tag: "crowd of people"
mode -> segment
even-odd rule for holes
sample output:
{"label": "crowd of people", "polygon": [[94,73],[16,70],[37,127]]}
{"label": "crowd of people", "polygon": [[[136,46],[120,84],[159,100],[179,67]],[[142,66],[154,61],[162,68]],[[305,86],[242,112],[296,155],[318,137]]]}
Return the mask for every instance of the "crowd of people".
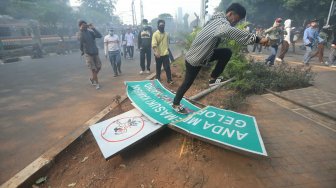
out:
{"label": "crowd of people", "polygon": [[[270,51],[270,55],[265,59],[265,64],[272,66],[277,62],[284,63],[286,54],[292,45],[293,53],[295,53],[295,49],[296,43],[299,39],[301,34],[299,30],[292,26],[293,20],[287,19],[283,22],[283,18],[277,18],[274,23],[270,28],[255,27],[252,32],[261,37],[267,37],[269,40],[269,44],[264,48]],[[318,23],[318,19],[311,19],[303,31],[302,38],[303,45],[300,47],[306,51],[302,59],[303,65],[309,66],[309,62],[316,56],[320,64],[332,67],[336,67],[335,57],[334,53],[334,49],[335,41],[331,42],[328,47],[328,41],[330,37],[326,32],[327,28],[323,28],[319,29]],[[263,48],[258,44],[254,44],[252,48],[252,52],[256,52],[261,53]],[[324,52],[326,45],[328,48],[330,47],[330,52],[328,60],[324,58]],[[278,53],[279,47],[281,47],[279,52]]]}
{"label": "crowd of people", "polygon": [[[157,29],[154,33],[152,27],[148,25],[148,20],[144,18],[140,31],[133,31],[129,27],[126,32],[123,30],[120,37],[114,28],[108,28],[108,34],[103,38],[104,46],[104,51],[105,57],[110,63],[113,69],[114,77],[116,77],[122,74],[121,66],[122,62],[122,55],[126,61],[126,59],[133,60],[134,54],[134,48],[137,43],[138,50],[140,53],[140,70],[139,74],[147,74],[151,73],[151,65],[152,51],[153,49],[155,60],[156,79],[161,80],[161,71],[162,65],[165,70],[168,84],[173,84],[170,67],[170,62],[174,59],[169,47],[169,36],[167,32],[165,32],[165,20],[158,20],[157,25]],[[80,43],[80,49],[87,65],[91,72],[91,76],[89,79],[92,85],[96,86],[96,89],[100,89],[100,85],[98,79],[98,74],[101,68],[101,61],[99,57],[98,48],[95,39],[103,37],[99,31],[91,24],[87,24],[86,21],[81,20],[79,23],[79,28],[78,39]]]}
{"label": "crowd of people", "polygon": [[[223,82],[221,75],[230,59],[232,54],[231,48],[219,48],[220,40],[234,40],[238,43],[244,46],[243,50],[248,51],[247,45],[253,45],[253,52],[261,52],[264,47],[272,53],[264,60],[266,65],[273,66],[276,61],[283,63],[286,54],[291,44],[295,53],[295,43],[299,38],[298,34],[294,32],[291,19],[286,19],[283,24],[283,18],[277,18],[271,27],[264,29],[258,26],[251,33],[248,28],[242,30],[235,27],[236,24],[245,17],[246,11],[244,7],[238,3],[232,3],[225,11],[217,13],[207,22],[196,36],[185,56],[185,64],[186,70],[185,77],[182,83],[179,87],[173,102],[172,107],[176,112],[184,114],[188,113],[180,103],[184,95],[193,83],[202,67],[213,61],[217,62],[209,78],[209,86],[217,85]],[[104,38],[104,50],[105,56],[111,64],[115,77],[122,73],[121,66],[122,56],[126,59],[133,60],[134,54],[134,48],[136,45],[140,53],[139,66],[140,71],[139,74],[147,74],[151,72],[151,59],[153,50],[155,62],[156,79],[161,80],[161,69],[163,65],[165,71],[168,84],[173,84],[172,75],[170,67],[170,63],[173,58],[169,48],[169,36],[165,29],[165,20],[158,20],[157,25],[157,29],[154,33],[152,27],[148,25],[148,21],[144,19],[140,30],[135,32],[129,29],[120,36],[116,33],[114,28],[110,28],[107,35]],[[321,63],[328,66],[336,67],[335,61],[336,49],[335,39],[331,46],[331,53],[328,61],[324,61],[323,56],[323,51],[327,39],[322,30],[317,29],[317,20],[310,21],[305,30],[302,38],[305,51],[303,59],[303,64],[308,66],[310,61],[313,57],[318,56]],[[102,36],[95,28],[92,24],[88,24],[84,21],[80,21],[79,26],[80,30],[79,35],[80,49],[92,74],[90,78],[91,84],[96,86],[96,90],[100,88],[97,76],[101,68],[101,62],[98,55],[98,49],[95,42],[95,38],[102,38]],[[279,46],[281,46],[279,55],[278,52]]]}

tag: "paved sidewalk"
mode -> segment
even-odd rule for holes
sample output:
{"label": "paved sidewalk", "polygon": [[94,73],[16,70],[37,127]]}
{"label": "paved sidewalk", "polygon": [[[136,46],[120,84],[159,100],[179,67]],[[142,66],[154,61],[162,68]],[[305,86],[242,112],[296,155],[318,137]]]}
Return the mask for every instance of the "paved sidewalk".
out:
{"label": "paved sidewalk", "polygon": [[[332,188],[336,187],[336,134],[318,123],[296,113],[285,105],[279,105],[278,102],[271,101],[267,95],[253,97],[249,100],[251,108],[249,111],[256,117],[265,145],[267,151],[269,155],[269,160],[258,160],[258,162],[252,163],[249,169],[251,174],[243,179],[239,180],[241,182],[239,187],[249,187],[247,179],[252,179],[256,180],[252,187],[276,187],[305,188],[309,187],[324,188]],[[293,104],[292,108],[297,108]]]}

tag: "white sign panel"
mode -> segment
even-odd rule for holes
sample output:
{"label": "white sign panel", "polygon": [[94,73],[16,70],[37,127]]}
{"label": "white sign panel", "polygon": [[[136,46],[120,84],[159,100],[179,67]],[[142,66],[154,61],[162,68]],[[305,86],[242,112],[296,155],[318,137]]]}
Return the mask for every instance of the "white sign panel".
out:
{"label": "white sign panel", "polygon": [[102,153],[105,158],[106,159],[136,142],[148,135],[156,131],[163,126],[153,123],[140,113],[137,109],[134,109],[122,114],[94,125],[90,126],[90,129],[95,138]]}

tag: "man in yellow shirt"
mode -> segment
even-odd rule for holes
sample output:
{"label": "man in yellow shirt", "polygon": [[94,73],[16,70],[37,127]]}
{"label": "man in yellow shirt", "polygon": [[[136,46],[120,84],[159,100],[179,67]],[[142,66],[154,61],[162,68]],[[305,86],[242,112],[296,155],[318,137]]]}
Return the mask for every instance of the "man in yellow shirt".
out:
{"label": "man in yellow shirt", "polygon": [[164,31],[165,25],[165,21],[163,20],[158,20],[158,29],[157,31],[153,33],[152,42],[152,46],[154,53],[156,64],[156,77],[160,82],[161,80],[160,76],[161,74],[161,68],[163,64],[163,66],[167,77],[167,81],[169,84],[173,84],[172,78],[171,77],[171,73],[169,57],[169,43],[168,34]]}

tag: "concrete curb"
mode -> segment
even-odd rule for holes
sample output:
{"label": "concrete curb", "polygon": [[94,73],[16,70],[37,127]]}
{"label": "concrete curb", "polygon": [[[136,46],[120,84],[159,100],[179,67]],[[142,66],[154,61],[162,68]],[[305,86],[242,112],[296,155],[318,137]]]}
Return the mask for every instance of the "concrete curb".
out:
{"label": "concrete curb", "polygon": [[268,89],[266,89],[266,91],[278,97],[288,101],[292,103],[307,109],[321,115],[336,121],[336,117],[334,117],[330,115],[315,109],[304,104],[300,103],[299,103],[289,98],[283,96],[279,94],[278,93]]}

